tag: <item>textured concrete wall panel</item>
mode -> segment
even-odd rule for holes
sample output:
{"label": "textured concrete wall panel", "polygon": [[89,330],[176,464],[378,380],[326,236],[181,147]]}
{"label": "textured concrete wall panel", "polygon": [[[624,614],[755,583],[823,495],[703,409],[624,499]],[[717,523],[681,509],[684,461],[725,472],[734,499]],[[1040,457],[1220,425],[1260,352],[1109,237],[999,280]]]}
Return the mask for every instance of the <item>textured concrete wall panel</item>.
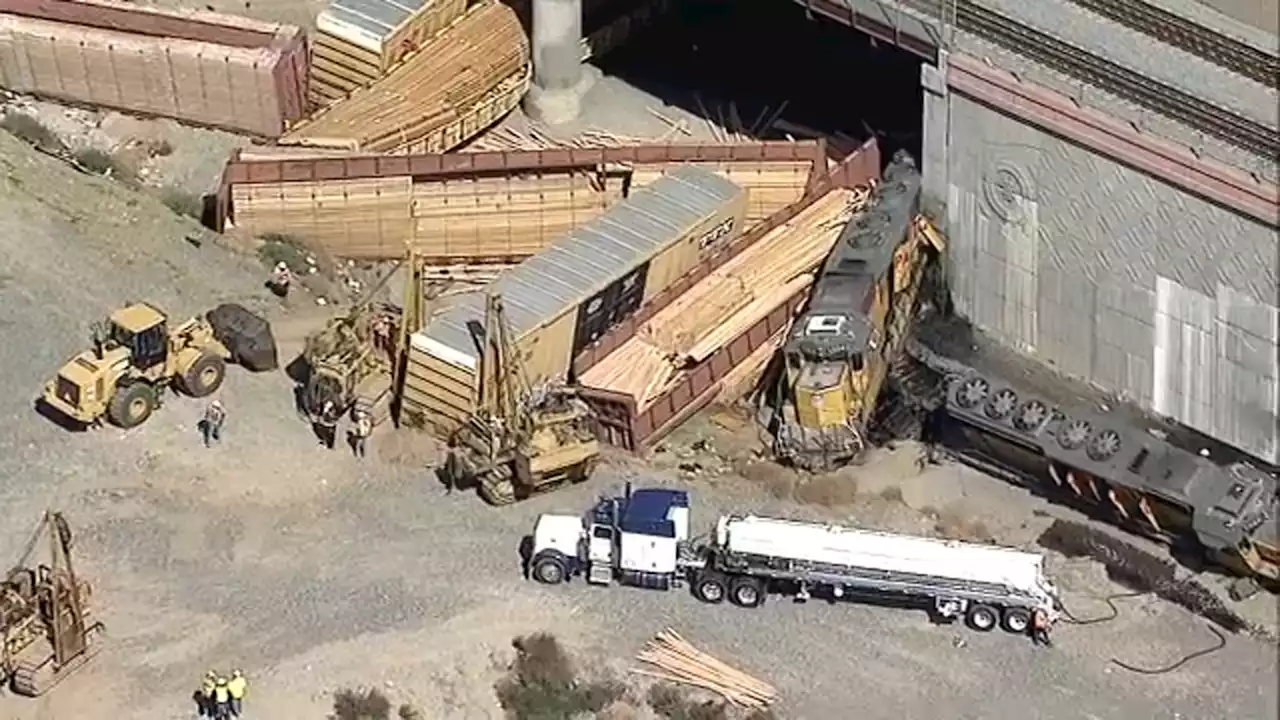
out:
{"label": "textured concrete wall panel", "polygon": [[951,95],[947,157],[948,219],[957,305],[960,311],[1013,346],[1033,353],[1071,375],[1080,376],[1272,462],[1280,462],[1276,423],[1280,413],[1280,373],[1276,359],[1280,254],[1275,231],[956,95]]}

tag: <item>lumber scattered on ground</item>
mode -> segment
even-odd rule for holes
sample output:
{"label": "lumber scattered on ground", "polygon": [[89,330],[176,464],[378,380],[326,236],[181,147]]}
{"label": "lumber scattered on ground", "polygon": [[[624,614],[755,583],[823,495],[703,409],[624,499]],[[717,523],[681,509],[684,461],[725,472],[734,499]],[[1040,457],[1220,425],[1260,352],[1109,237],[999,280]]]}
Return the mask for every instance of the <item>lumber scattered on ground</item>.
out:
{"label": "lumber scattered on ground", "polygon": [[638,410],[644,410],[682,378],[683,371],[702,362],[813,283],[814,273],[834,246],[845,221],[866,202],[867,193],[840,189],[828,193],[788,222],[779,226],[695,285],[647,321],[632,338],[580,376],[582,385],[629,394],[636,400]]}
{"label": "lumber scattered on ground", "polygon": [[772,686],[728,665],[712,656],[699,650],[670,628],[656,635],[637,656],[637,660],[659,669],[658,671],[638,669],[632,671],[644,676],[705,689],[718,694],[731,704],[746,708],[763,708],[777,700],[777,692]]}

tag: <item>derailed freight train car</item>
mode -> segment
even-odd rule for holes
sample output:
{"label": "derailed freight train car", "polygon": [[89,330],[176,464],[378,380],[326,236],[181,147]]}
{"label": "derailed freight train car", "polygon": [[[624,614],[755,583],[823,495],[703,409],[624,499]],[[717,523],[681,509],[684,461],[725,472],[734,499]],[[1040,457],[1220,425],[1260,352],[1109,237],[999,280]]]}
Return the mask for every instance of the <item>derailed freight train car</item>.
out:
{"label": "derailed freight train car", "polygon": [[[963,459],[981,468],[1039,484],[1053,496],[1065,498],[1133,532],[1178,545],[1197,545],[1211,562],[1274,587],[1280,580],[1280,490],[1275,476],[1244,462],[1221,465],[1181,448],[1116,414],[1062,406],[1046,397],[996,377],[971,371],[952,375],[931,426],[937,429],[938,438]],[[954,374],[954,367],[938,368]]]}
{"label": "derailed freight train car", "polygon": [[[674,169],[613,207],[605,214],[572,232],[551,247],[504,274],[492,287],[505,301],[515,345],[531,385],[566,379],[574,356],[733,239],[741,231],[747,203],[746,191],[713,171],[688,164]],[[479,350],[471,328],[484,322],[484,299],[477,295],[462,300],[412,336],[402,400],[402,411],[416,415],[437,433],[448,435],[465,422],[475,407]]]}

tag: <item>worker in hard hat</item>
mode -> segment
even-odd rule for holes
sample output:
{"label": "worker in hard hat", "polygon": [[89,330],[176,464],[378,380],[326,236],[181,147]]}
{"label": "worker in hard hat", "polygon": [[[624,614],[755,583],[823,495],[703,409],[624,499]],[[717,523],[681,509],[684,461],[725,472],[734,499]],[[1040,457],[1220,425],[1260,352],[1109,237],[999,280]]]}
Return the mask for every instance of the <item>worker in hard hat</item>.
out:
{"label": "worker in hard hat", "polygon": [[228,720],[230,709],[230,694],[228,686],[228,680],[224,677],[220,676],[216,679],[213,698],[213,718],[216,720]]}
{"label": "worker in hard hat", "polygon": [[201,426],[205,446],[210,447],[221,440],[222,430],[226,417],[226,412],[222,403],[218,400],[214,400],[207,408]]}
{"label": "worker in hard hat", "polygon": [[214,670],[209,670],[202,679],[200,687],[197,692],[196,697],[197,704],[200,715],[211,718],[214,716],[214,698],[217,675]]}
{"label": "worker in hard hat", "polygon": [[366,455],[366,448],[368,440],[373,428],[372,419],[369,413],[365,410],[361,409],[356,412],[355,423],[351,435],[352,450],[357,458],[364,458]]}
{"label": "worker in hard hat", "polygon": [[292,280],[292,273],[288,266],[284,261],[280,261],[274,266],[268,285],[273,293],[282,298],[287,297]]}
{"label": "worker in hard hat", "polygon": [[328,399],[322,407],[318,417],[314,420],[314,428],[321,444],[331,450],[335,448],[337,435],[337,427],[340,417],[340,412],[335,403]]}
{"label": "worker in hard hat", "polygon": [[231,679],[228,681],[227,686],[230,702],[230,712],[233,717],[240,717],[242,710],[242,704],[245,692],[247,688],[247,682],[241,670],[237,669],[233,671]]}
{"label": "worker in hard hat", "polygon": [[1049,615],[1044,609],[1036,609],[1032,615],[1032,632],[1033,640],[1038,644],[1046,646],[1051,646],[1051,641],[1049,635],[1049,630],[1051,622]]}

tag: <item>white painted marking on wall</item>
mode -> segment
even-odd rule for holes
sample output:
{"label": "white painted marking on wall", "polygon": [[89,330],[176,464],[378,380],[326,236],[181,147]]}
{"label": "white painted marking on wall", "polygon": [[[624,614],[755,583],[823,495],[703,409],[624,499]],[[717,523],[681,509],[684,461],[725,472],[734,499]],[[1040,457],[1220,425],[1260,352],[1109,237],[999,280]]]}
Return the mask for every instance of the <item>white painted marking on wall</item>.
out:
{"label": "white painted marking on wall", "polygon": [[[1259,425],[1259,409],[1266,417],[1280,412],[1280,358],[1276,355],[1280,336],[1280,310],[1224,285],[1220,285],[1214,298],[1188,288],[1169,278],[1156,277],[1154,322],[1155,340],[1152,352],[1152,410],[1273,462],[1280,452],[1280,428]],[[1264,337],[1248,328],[1266,326]],[[1233,355],[1242,353],[1244,357],[1233,360]]]}
{"label": "white painted marking on wall", "polygon": [[1158,276],[1156,286],[1155,344],[1153,350],[1153,409],[1193,427],[1212,431],[1212,391],[1216,358],[1214,336],[1216,302],[1212,298],[1183,286],[1174,280]]}
{"label": "white painted marking on wall", "polygon": [[1173,321],[1171,315],[1172,311],[1171,280],[1157,275],[1155,294],[1155,309],[1153,318],[1154,338],[1152,361],[1152,408],[1156,413],[1169,417],[1174,415],[1169,387],[1169,378],[1172,347]]}
{"label": "white painted marking on wall", "polygon": [[[1216,397],[1229,398],[1232,402],[1217,402],[1214,406],[1215,435],[1233,438],[1233,444],[1274,463],[1280,459],[1280,330],[1280,308],[1258,301],[1251,296],[1224,284],[1219,284],[1216,297],[1218,328],[1217,345],[1214,349],[1219,358]],[[1240,364],[1230,361],[1232,347],[1247,358]],[[1271,423],[1264,423],[1269,414]]]}
{"label": "white painted marking on wall", "polygon": [[971,240],[973,229],[971,221],[971,196],[955,184],[948,184],[947,212],[950,234],[948,239],[950,256],[954,269],[953,302],[960,313],[970,318],[974,317],[975,306],[973,287],[973,280],[976,274],[975,257]]}
{"label": "white painted marking on wall", "polygon": [[1002,223],[1001,231],[1006,243],[1005,290],[1002,324],[1009,339],[1024,352],[1034,352],[1038,343],[1038,330],[1037,321],[1038,307],[1039,239],[1038,204],[1019,195],[1014,201],[1008,220]]}

